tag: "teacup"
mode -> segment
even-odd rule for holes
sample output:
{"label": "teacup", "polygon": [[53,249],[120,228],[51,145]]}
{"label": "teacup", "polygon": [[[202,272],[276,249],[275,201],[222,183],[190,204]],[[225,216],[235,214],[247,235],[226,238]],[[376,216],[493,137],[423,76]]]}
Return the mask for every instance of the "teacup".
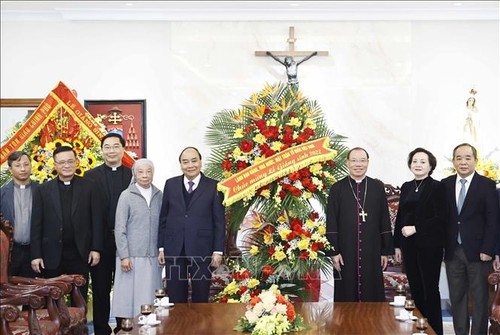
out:
{"label": "teacup", "polygon": [[169,304],[169,298],[168,296],[160,299],[158,298],[154,299],[154,302],[155,306],[168,306]]}
{"label": "teacup", "polygon": [[405,302],[406,298],[405,296],[394,296],[394,305],[403,306]]}
{"label": "teacup", "polygon": [[407,319],[409,315],[407,311],[403,309],[401,311],[400,309],[399,317],[403,319]]}
{"label": "teacup", "polygon": [[132,330],[134,325],[133,319],[131,318],[123,318],[121,322],[121,328],[123,331],[128,332]]}
{"label": "teacup", "polygon": [[157,314],[153,313],[147,316],[143,315],[139,316],[140,317],[138,319],[140,323],[145,323],[150,324],[155,322],[156,320],[156,315]]}

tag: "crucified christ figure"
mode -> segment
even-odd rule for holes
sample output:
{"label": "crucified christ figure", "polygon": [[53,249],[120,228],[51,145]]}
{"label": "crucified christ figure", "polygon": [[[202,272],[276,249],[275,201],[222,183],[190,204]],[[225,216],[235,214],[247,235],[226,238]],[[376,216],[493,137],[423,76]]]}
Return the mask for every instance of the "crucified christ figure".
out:
{"label": "crucified christ figure", "polygon": [[296,62],[292,56],[287,56],[282,60],[268,51],[268,52],[265,53],[269,56],[270,56],[281,64],[285,66],[287,74],[288,80],[288,84],[293,85],[298,85],[297,72],[298,65],[306,61],[319,53],[315,51],[298,62]]}

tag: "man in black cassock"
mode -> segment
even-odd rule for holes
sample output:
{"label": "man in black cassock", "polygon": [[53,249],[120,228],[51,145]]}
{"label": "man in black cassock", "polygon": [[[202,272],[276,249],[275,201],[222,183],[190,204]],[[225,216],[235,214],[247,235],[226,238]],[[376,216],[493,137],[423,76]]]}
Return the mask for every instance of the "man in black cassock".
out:
{"label": "man in black cassock", "polygon": [[347,164],[349,171],[349,175],[333,185],[330,190],[327,207],[327,237],[335,249],[329,253],[333,258],[335,283],[334,296],[335,301],[355,302],[360,301],[367,302],[384,301],[383,270],[387,267],[388,255],[394,254],[391,226],[386,195],[383,183],[379,181],[366,176],[369,160],[369,154],[362,148],[357,147],[350,150],[347,155]]}

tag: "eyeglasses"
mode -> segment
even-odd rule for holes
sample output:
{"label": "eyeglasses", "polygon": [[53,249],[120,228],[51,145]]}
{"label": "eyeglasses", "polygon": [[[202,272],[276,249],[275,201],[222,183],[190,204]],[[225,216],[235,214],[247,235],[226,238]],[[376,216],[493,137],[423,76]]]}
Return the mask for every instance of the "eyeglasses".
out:
{"label": "eyeglasses", "polygon": [[110,151],[112,150],[117,151],[121,149],[122,147],[121,145],[117,144],[112,146],[108,145],[104,145],[102,149],[104,150],[102,151]]}
{"label": "eyeglasses", "polygon": [[55,164],[61,166],[70,165],[70,166],[75,164],[76,162],[76,160],[68,160],[64,161],[61,161],[55,162]]}

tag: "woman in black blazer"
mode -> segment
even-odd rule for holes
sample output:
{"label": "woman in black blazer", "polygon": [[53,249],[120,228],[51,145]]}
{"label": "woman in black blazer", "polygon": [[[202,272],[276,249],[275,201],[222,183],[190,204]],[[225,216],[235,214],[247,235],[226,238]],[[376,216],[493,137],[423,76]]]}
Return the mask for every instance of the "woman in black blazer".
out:
{"label": "woman in black blazer", "polygon": [[430,177],[437,164],[435,156],[427,150],[422,148],[417,148],[408,155],[408,167],[414,175],[415,179],[404,183],[401,188],[401,194],[394,232],[394,244],[396,252],[396,260],[404,262],[411,293],[417,307],[428,320],[430,325],[438,335],[443,334],[441,303],[439,288],[439,281],[444,245],[444,235],[446,220],[446,197],[444,185]]}

